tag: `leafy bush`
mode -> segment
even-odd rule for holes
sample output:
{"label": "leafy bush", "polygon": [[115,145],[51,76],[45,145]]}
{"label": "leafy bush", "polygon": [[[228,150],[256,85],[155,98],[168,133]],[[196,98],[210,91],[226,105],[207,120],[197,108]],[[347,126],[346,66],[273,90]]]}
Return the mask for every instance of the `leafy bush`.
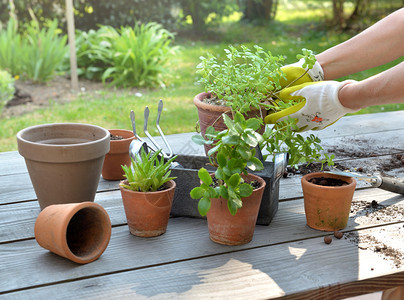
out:
{"label": "leafy bush", "polygon": [[17,21],[11,17],[7,23],[7,27],[1,30],[0,31],[0,68],[6,70],[13,75],[17,75],[22,74],[23,70],[23,64],[22,59],[23,51],[22,51],[26,43],[20,34],[17,33]]}
{"label": "leafy bush", "polygon": [[10,18],[5,31],[0,31],[0,67],[8,71],[13,75],[18,75],[22,78],[38,82],[45,82],[50,80],[55,74],[57,68],[62,62],[64,57],[68,50],[66,43],[67,37],[58,35],[58,24],[57,20],[49,22],[47,28],[39,28],[38,22],[33,21],[26,26],[25,33],[22,34],[17,31],[17,23],[15,19]]}
{"label": "leafy bush", "polygon": [[14,83],[14,79],[7,71],[1,70],[0,71],[0,112],[5,102],[6,102],[12,98],[15,91]]}
{"label": "leafy bush", "polygon": [[48,28],[44,28],[40,29],[38,23],[34,21],[28,26],[26,35],[27,43],[25,47],[23,48],[24,54],[23,58],[25,75],[27,78],[36,82],[46,82],[53,78],[58,67],[62,62],[65,55],[68,51],[68,48],[66,44],[67,40],[67,35],[59,36],[58,31],[58,23],[56,19],[48,23]]}
{"label": "leafy bush", "polygon": [[165,29],[160,24],[154,23],[150,23],[129,27],[123,27],[118,30],[108,26],[101,26],[98,31],[91,30],[87,33],[81,32],[79,33],[76,46],[79,72],[81,75],[91,79],[101,79],[111,85],[122,86],[155,86],[164,85],[163,76],[167,71],[166,67],[170,58],[177,53],[178,48],[170,45],[174,35]]}

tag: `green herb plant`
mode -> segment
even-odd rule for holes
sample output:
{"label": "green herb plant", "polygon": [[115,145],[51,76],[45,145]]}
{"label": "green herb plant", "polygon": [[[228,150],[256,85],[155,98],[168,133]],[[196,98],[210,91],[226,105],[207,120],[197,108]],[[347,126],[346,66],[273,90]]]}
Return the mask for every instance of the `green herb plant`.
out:
{"label": "green herb plant", "polygon": [[131,159],[131,166],[122,166],[123,172],[128,182],[126,185],[125,181],[121,182],[120,186],[133,191],[146,192],[155,192],[167,182],[177,177],[170,177],[170,170],[171,163],[178,157],[175,156],[165,162],[164,158],[160,155],[161,149],[153,153],[147,153],[142,147],[140,154],[140,156],[137,160]]}
{"label": "green herb plant", "polygon": [[[211,126],[206,129],[205,138],[197,134],[192,138],[194,142],[201,145],[208,144],[213,146],[208,152],[210,163],[217,168],[214,174],[215,183],[206,169],[201,168],[198,173],[202,185],[193,189],[190,194],[192,199],[199,199],[198,208],[200,215],[205,216],[210,209],[211,199],[221,197],[227,199],[228,208],[231,214],[235,215],[238,209],[242,207],[242,198],[251,195],[253,188],[241,177],[248,174],[248,170],[258,171],[263,169],[263,164],[256,156],[256,146],[267,150],[267,154],[264,159],[277,153],[289,152],[289,163],[295,166],[300,163],[319,161],[323,164],[327,161],[331,166],[333,156],[324,155],[320,154],[323,149],[320,144],[320,139],[313,135],[306,137],[300,135],[294,119],[290,118],[271,127],[266,126],[264,134],[260,134],[259,130],[263,125],[263,118],[250,118],[246,120],[243,114],[254,108],[263,111],[276,112],[297,104],[293,102],[285,102],[276,95],[282,90],[281,79],[286,77],[281,68],[283,58],[264,51],[261,47],[257,46],[252,50],[245,46],[241,45],[240,50],[232,46],[225,50],[226,58],[221,62],[214,56],[210,54],[206,57],[202,57],[197,71],[201,76],[200,82],[205,85],[206,92],[210,91],[213,97],[230,108],[232,119],[226,113],[221,116],[228,129],[217,131]],[[303,54],[297,57],[305,59],[305,67],[311,69],[315,62],[315,58],[312,51],[303,48]]]}

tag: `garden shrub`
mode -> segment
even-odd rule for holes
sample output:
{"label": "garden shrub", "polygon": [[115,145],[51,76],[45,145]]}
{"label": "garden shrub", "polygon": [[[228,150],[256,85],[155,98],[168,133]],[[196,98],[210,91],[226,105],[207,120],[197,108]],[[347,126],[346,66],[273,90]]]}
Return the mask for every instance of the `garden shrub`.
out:
{"label": "garden shrub", "polygon": [[15,19],[10,18],[6,29],[0,31],[0,68],[5,69],[13,75],[17,75],[24,79],[32,80],[34,82],[47,82],[53,78],[57,69],[62,62],[64,57],[68,50],[67,43],[67,36],[59,34],[58,24],[57,20],[47,22],[47,27],[40,29],[37,21],[32,21],[26,25],[25,30],[21,33],[17,31],[17,23]]}
{"label": "garden shrub", "polygon": [[10,100],[13,96],[15,91],[14,83],[14,79],[8,72],[4,70],[0,70],[0,113],[5,103]]}
{"label": "garden shrub", "polygon": [[152,23],[137,25],[133,27],[122,27],[118,30],[110,26],[101,26],[97,31],[91,30],[87,33],[79,31],[76,44],[78,68],[80,75],[90,79],[100,79],[106,84],[126,87],[131,86],[143,87],[148,86],[160,86],[164,85],[163,77],[167,72],[167,68],[169,59],[178,52],[178,47],[169,45],[175,36],[159,24],[151,22]]}

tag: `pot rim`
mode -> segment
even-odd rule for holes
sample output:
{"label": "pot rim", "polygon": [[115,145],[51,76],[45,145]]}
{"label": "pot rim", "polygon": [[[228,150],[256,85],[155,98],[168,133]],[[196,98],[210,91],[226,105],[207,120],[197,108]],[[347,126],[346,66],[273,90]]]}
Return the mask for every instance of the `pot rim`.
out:
{"label": "pot rim", "polygon": [[[110,144],[110,132],[106,129],[96,125],[81,123],[47,123],[28,127],[21,130],[16,134],[19,153],[26,159],[45,162],[54,162],[58,163],[65,162],[75,162],[99,158],[109,152]],[[71,128],[81,130],[89,129],[93,131],[92,134],[95,140],[87,140],[82,142],[66,144],[52,144],[40,143],[41,139],[45,140],[50,139],[46,132],[53,130],[62,132],[68,128]],[[26,137],[29,133],[38,134],[40,138],[30,140]],[[79,158],[78,152],[82,154],[82,158]],[[67,138],[75,138],[70,136],[63,136]],[[59,138],[57,136],[52,138]],[[97,145],[103,145],[100,147]]]}
{"label": "pot rim", "polygon": [[[143,192],[130,190],[119,185],[120,190],[123,191],[130,193],[139,194],[151,194],[160,193],[172,190],[172,189],[176,188],[176,183],[172,178],[171,180],[166,183],[168,183],[170,184],[169,188],[163,190],[151,192]],[[122,182],[128,182],[126,178],[125,180],[120,181]]]}
{"label": "pot rim", "polygon": [[353,177],[349,177],[330,173],[320,172],[312,172],[314,173],[309,173],[305,175],[301,178],[301,182],[303,186],[303,184],[319,186],[312,183],[308,181],[309,179],[319,177],[332,178],[341,180],[346,182],[349,184],[342,186],[320,186],[321,188],[330,189],[337,189],[335,188],[343,189],[348,189],[352,187],[354,185],[356,185],[356,181]]}
{"label": "pot rim", "polygon": [[[109,133],[113,135],[117,135],[117,133],[121,133],[121,134],[123,138],[120,140],[110,140],[111,143],[121,142],[121,141],[137,139],[136,138],[134,135],[133,131],[124,129],[108,129]],[[125,133],[125,136],[122,135],[122,133]]]}

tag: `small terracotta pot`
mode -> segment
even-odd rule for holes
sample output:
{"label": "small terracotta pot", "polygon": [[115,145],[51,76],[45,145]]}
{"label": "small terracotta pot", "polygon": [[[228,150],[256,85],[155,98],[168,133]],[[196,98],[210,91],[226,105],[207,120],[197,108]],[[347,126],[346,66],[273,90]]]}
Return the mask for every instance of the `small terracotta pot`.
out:
{"label": "small terracotta pot", "polygon": [[[205,132],[208,127],[213,125],[216,131],[221,131],[227,129],[227,127],[224,123],[223,118],[220,116],[224,113],[227,113],[229,117],[233,118],[232,117],[230,112],[230,108],[226,106],[213,105],[203,102],[203,99],[210,97],[211,93],[204,92],[199,94],[194,97],[194,104],[198,110],[199,124],[201,133],[204,138],[205,136]],[[252,109],[252,110],[248,112],[246,118],[250,118],[254,117],[261,118],[260,111],[256,109]],[[205,150],[205,154],[214,146],[210,145],[204,145]],[[266,110],[262,110],[262,117],[266,117]],[[263,133],[265,129],[263,125],[262,129],[258,132]]]}
{"label": "small terracotta pot", "polygon": [[120,180],[124,179],[124,172],[121,166],[125,165],[129,166],[131,163],[131,159],[129,153],[129,148],[130,144],[135,137],[132,131],[120,129],[110,129],[109,132],[113,135],[121,136],[124,138],[120,140],[110,140],[110,150],[105,156],[104,162],[102,170],[102,177],[107,180]]}
{"label": "small terracotta pot", "polygon": [[[307,223],[308,226],[314,229],[325,231],[331,231],[340,230],[346,228],[350,212],[352,200],[356,185],[356,181],[352,177],[348,177],[332,174],[320,172],[306,174],[301,180],[304,197],[304,204]],[[324,186],[311,183],[309,180],[313,178],[320,178],[318,177],[333,178],[347,182],[349,184],[342,186]]]}
{"label": "small terracotta pot", "polygon": [[266,183],[261,177],[252,174],[248,174],[247,178],[243,177],[248,181],[256,180],[260,183],[260,187],[254,190],[250,196],[242,199],[242,206],[233,217],[229,211],[227,204],[227,199],[221,198],[217,198],[211,199],[211,207],[207,214],[208,227],[211,240],[217,243],[227,245],[240,245],[248,243],[252,240],[260,206]]}
{"label": "small terracotta pot", "polygon": [[98,259],[107,247],[111,236],[111,223],[108,215],[103,207],[93,202],[83,202],[81,203],[63,204],[51,205],[45,208],[39,215],[36,221],[34,230],[36,240],[40,246],[58,255],[80,264],[86,264]]}
{"label": "small terracotta pot", "polygon": [[75,123],[56,123],[33,126],[26,128],[17,133],[18,151],[24,158],[41,210],[49,205],[78,202],[93,201],[99,182],[105,154],[109,151],[110,137],[108,130],[94,125]]}
{"label": "small terracotta pot", "polygon": [[166,232],[175,191],[176,185],[175,181],[171,180],[167,182],[168,188],[162,191],[150,192],[138,192],[127,189],[120,186],[121,193],[126,216],[131,235],[143,237],[151,237],[158,236]]}

